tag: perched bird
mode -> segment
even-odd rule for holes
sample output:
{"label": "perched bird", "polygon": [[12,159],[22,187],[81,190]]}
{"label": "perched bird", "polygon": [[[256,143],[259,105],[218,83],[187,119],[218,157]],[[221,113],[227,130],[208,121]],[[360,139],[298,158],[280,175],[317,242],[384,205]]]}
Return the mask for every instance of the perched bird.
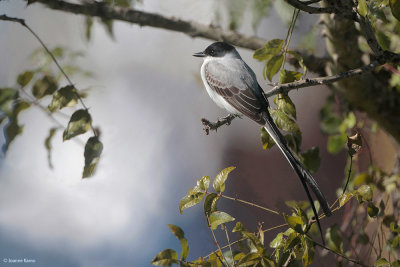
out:
{"label": "perched bird", "polygon": [[196,57],[203,57],[204,61],[201,67],[201,74],[202,80],[207,91],[212,100],[219,106],[227,110],[230,114],[239,115],[244,115],[263,126],[275,142],[299,177],[310,202],[322,236],[322,231],[314,204],[307,185],[308,184],[318,200],[326,216],[331,216],[331,210],[323,194],[312,176],[293,153],[288,146],[285,139],[275,124],[268,110],[269,105],[268,100],[264,97],[262,89],[258,83],[254,72],[242,59],[236,49],[232,46],[224,42],[215,42],[207,47],[203,52],[192,54]]}

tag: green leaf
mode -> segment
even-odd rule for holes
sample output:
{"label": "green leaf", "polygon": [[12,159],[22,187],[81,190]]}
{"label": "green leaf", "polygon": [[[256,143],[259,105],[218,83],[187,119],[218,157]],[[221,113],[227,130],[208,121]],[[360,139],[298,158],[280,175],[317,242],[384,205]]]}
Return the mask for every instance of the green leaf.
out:
{"label": "green leaf", "polygon": [[358,13],[364,17],[366,17],[366,16],[368,12],[368,7],[366,3],[366,0],[358,0],[358,5],[357,7]]}
{"label": "green leaf", "polygon": [[385,266],[389,265],[389,263],[385,258],[381,258],[377,260],[376,261],[374,264],[375,267]]}
{"label": "green leaf", "polygon": [[356,190],[357,196],[359,196],[358,200],[361,202],[366,201],[371,201],[373,196],[373,193],[371,187],[368,185],[363,185]]}
{"label": "green leaf", "polygon": [[32,80],[34,73],[30,71],[26,71],[23,73],[18,75],[17,79],[17,83],[22,87],[24,87]]}
{"label": "green leaf", "polygon": [[303,234],[304,234],[303,225],[303,221],[301,217],[299,216],[288,216],[284,215],[285,220],[288,224],[290,228],[291,228],[297,232]]}
{"label": "green leaf", "polygon": [[371,218],[376,217],[379,211],[379,207],[378,209],[372,202],[369,202],[367,208],[367,212],[368,214]]}
{"label": "green leaf", "polygon": [[285,137],[286,140],[288,145],[293,151],[294,152],[298,154],[301,146],[302,140],[302,136],[301,131],[297,131],[299,132],[289,133],[291,134],[286,134]]}
{"label": "green leaf", "polygon": [[389,1],[390,5],[390,8],[393,15],[399,22],[400,20],[400,0],[391,0]]}
{"label": "green leaf", "polygon": [[110,38],[114,39],[113,24],[113,20],[111,19],[103,19],[102,17],[101,22],[104,27]]}
{"label": "green leaf", "polygon": [[271,81],[272,81],[273,76],[279,71],[283,63],[284,56],[282,55],[284,54],[273,55],[267,62],[266,65],[266,71],[265,69],[266,76],[270,82]]}
{"label": "green leaf", "polygon": [[63,47],[59,47],[59,46],[51,50],[51,52],[53,55],[55,57],[59,59],[63,58],[65,54],[65,49]]}
{"label": "green leaf", "polygon": [[73,106],[78,103],[77,102],[78,99],[76,89],[72,86],[68,85],[59,89],[54,95],[51,103],[49,104],[48,109],[52,112],[53,112],[58,109],[63,109],[61,108]]}
{"label": "green leaf", "polygon": [[269,59],[274,55],[280,54],[283,52],[281,52],[283,44],[283,40],[278,39],[274,39],[269,41],[261,48],[256,50],[253,55],[253,58],[258,60],[260,61],[264,61]]}
{"label": "green leaf", "polygon": [[225,182],[228,177],[229,173],[235,169],[235,167],[230,167],[223,169],[214,179],[213,184],[213,188],[218,192],[224,192],[225,188]]}
{"label": "green leaf", "polygon": [[347,129],[351,130],[356,124],[356,118],[353,112],[349,112],[345,117],[339,128],[339,129],[341,133],[345,133]]}
{"label": "green leaf", "polygon": [[303,58],[300,54],[295,51],[289,51],[291,50],[287,51],[287,54],[289,54],[293,56],[298,62],[298,63],[303,70],[303,72],[302,76],[306,75],[307,69],[304,63]]}
{"label": "green leaf", "polygon": [[238,221],[232,231],[233,232],[237,232],[241,233],[243,231],[247,231],[242,223],[242,222],[239,221],[239,223]]}
{"label": "green leaf", "polygon": [[217,210],[217,201],[218,201],[220,197],[215,193],[211,193],[210,195],[209,193],[205,199],[204,204],[204,212],[206,216],[208,216],[212,213]]}
{"label": "green leaf", "polygon": [[299,131],[299,127],[298,126],[293,119],[292,119],[282,111],[280,110],[270,110],[270,113],[274,121],[279,128],[287,132],[289,132],[294,133]]}
{"label": "green leaf", "polygon": [[12,113],[9,117],[9,121],[7,125],[6,124],[4,132],[5,134],[5,143],[2,148],[3,152],[6,153],[11,143],[16,137],[17,136],[22,133],[23,129],[23,126],[18,125],[18,116],[20,112],[30,107],[30,104],[26,102],[22,101],[23,102],[17,102],[13,107]]}
{"label": "green leaf", "polygon": [[32,88],[32,94],[33,94],[35,98],[39,99],[47,95],[51,95],[52,94],[56,91],[58,86],[56,81],[53,76],[46,75],[41,79],[37,79]]}
{"label": "green leaf", "polygon": [[390,267],[400,267],[400,260],[395,260],[390,263]]}
{"label": "green leaf", "polygon": [[[211,254],[211,255],[208,260],[209,266],[212,267],[222,267],[222,264],[220,260],[221,258],[222,260],[222,256],[220,252],[218,250],[218,252]],[[203,266],[198,266],[201,267]]]}
{"label": "green leaf", "polygon": [[325,133],[330,134],[334,134],[338,132],[339,132],[339,128],[342,122],[342,121],[338,115],[332,113],[322,118],[321,125],[321,130]]}
{"label": "green leaf", "polygon": [[214,265],[211,263],[210,262],[211,257],[212,259],[212,255],[210,256],[208,261],[205,261],[201,256],[200,258],[196,260],[191,262],[191,263],[193,263],[188,266],[198,267],[196,266],[201,267],[222,267],[217,264],[218,258]]}
{"label": "green leaf", "polygon": [[96,136],[89,138],[85,146],[84,156],[85,160],[85,164],[83,172],[82,178],[86,178],[91,176],[93,175],[103,149],[103,145],[99,140],[97,136]]}
{"label": "green leaf", "polygon": [[302,258],[302,260],[303,266],[307,266],[311,264],[313,262],[314,256],[314,246],[313,242],[309,239],[303,236],[302,239],[302,244],[304,251]]}
{"label": "green leaf", "polygon": [[339,253],[343,253],[343,244],[342,239],[339,234],[339,228],[336,224],[327,229],[325,237],[326,238],[327,246],[331,249]]}
{"label": "green leaf", "polygon": [[205,193],[203,192],[198,192],[194,191],[191,189],[190,191],[189,189],[188,195],[187,195],[181,199],[179,206],[179,210],[182,215],[183,210],[193,206],[201,202],[205,195]]}
{"label": "green leaf", "polygon": [[319,148],[317,147],[313,147],[302,153],[301,154],[301,159],[302,162],[306,168],[311,174],[315,173],[318,169],[320,165]]}
{"label": "green leaf", "polygon": [[0,88],[0,111],[1,111],[7,114],[11,114],[12,113],[11,108],[12,110],[12,101],[18,98],[18,91],[17,89],[9,88]]}
{"label": "green leaf", "polygon": [[181,254],[180,256],[182,260],[186,260],[187,256],[188,256],[189,250],[187,239],[184,236],[184,231],[179,227],[175,225],[169,224],[168,225],[171,231],[177,238],[180,242],[181,248]]}
{"label": "green leaf", "polygon": [[51,149],[52,151],[51,141],[54,136],[56,132],[57,128],[52,128],[49,130],[49,134],[45,140],[45,147],[47,151],[47,155],[49,168],[53,168],[51,157]]}
{"label": "green leaf", "polygon": [[332,135],[328,137],[327,148],[328,152],[335,154],[339,153],[344,147],[347,141],[347,137],[346,134],[339,134],[337,135]]}
{"label": "green leaf", "polygon": [[354,179],[354,186],[360,186],[360,185],[369,183],[373,181],[373,177],[367,173],[359,173]]}
{"label": "green leaf", "polygon": [[85,27],[86,25],[85,33],[86,39],[89,41],[91,39],[93,22],[93,18],[89,16],[86,16],[85,19]]}
{"label": "green leaf", "polygon": [[286,115],[293,117],[295,120],[296,118],[296,110],[295,106],[288,95],[279,94],[273,100],[279,110],[283,111]]}
{"label": "green leaf", "polygon": [[400,232],[400,226],[394,222],[391,222],[389,227],[392,232],[397,233],[399,234]]}
{"label": "green leaf", "polygon": [[272,248],[278,249],[283,247],[284,245],[283,233],[278,233],[278,235],[271,241],[269,246]]}
{"label": "green leaf", "polygon": [[271,148],[275,143],[271,136],[268,133],[263,126],[262,128],[261,126],[261,137],[262,145],[264,150]]}
{"label": "green leaf", "polygon": [[68,124],[68,125],[63,134],[63,141],[68,140],[76,136],[84,133],[91,129],[91,126],[92,120],[88,110],[84,109],[80,109],[73,113]]}
{"label": "green leaf", "polygon": [[207,191],[209,187],[210,183],[210,177],[208,176],[204,176],[198,181],[197,182],[197,186],[203,191]]}
{"label": "green leaf", "polygon": [[261,258],[259,254],[257,253],[252,252],[250,253],[249,253],[242,258],[241,259],[238,263],[238,267],[256,266],[258,266],[257,263],[260,262]]}
{"label": "green leaf", "polygon": [[171,249],[166,249],[157,254],[152,260],[151,263],[152,265],[161,266],[170,266],[173,264],[178,264],[178,257],[177,252]]}
{"label": "green leaf", "polygon": [[283,68],[280,72],[280,76],[279,81],[281,84],[289,83],[300,80],[303,75],[302,73],[295,71],[291,71],[284,69]]}
{"label": "green leaf", "polygon": [[235,220],[235,218],[224,212],[218,211],[214,211],[213,214],[212,212],[208,218],[210,226],[212,230],[216,230],[219,225],[225,223],[230,222]]}
{"label": "green leaf", "polygon": [[299,234],[296,232],[292,232],[288,237],[285,244],[284,249],[284,251],[287,251],[293,249],[296,245],[300,244],[301,240]]}

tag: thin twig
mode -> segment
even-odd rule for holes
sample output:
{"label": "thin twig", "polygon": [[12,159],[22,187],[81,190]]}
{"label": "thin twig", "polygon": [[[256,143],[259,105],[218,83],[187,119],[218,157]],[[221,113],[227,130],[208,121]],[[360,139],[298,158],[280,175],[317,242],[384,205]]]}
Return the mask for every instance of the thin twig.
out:
{"label": "thin twig", "polygon": [[310,240],[316,245],[335,254],[338,256],[342,257],[342,258],[346,259],[346,260],[359,265],[364,267],[368,267],[365,264],[357,260],[349,258],[343,254],[342,254],[331,249],[315,241],[310,237],[307,234],[306,237]]}
{"label": "thin twig", "polygon": [[294,9],[290,25],[288,29],[288,31],[287,35],[285,39],[285,44],[283,56],[284,56],[283,61],[283,65],[282,63],[281,69],[284,69],[286,61],[287,52],[291,39],[295,25],[300,9]]}
{"label": "thin twig", "polygon": [[273,210],[256,204],[243,200],[236,198],[230,197],[225,195],[221,195],[221,197],[231,200],[243,203],[251,206],[256,207],[269,212],[273,213],[277,215],[282,215],[277,211]]}
{"label": "thin twig", "polygon": [[374,61],[369,64],[358,68],[347,71],[334,75],[323,77],[309,79],[309,78],[304,79],[290,83],[283,84],[279,84],[275,86],[270,90],[264,93],[264,96],[268,98],[274,95],[281,94],[286,94],[292,90],[307,87],[330,84],[334,82],[342,80],[348,78],[364,74],[368,72],[383,64],[378,62],[379,61]]}
{"label": "thin twig", "polygon": [[207,217],[207,222],[212,235],[215,243],[218,248],[218,250],[220,253],[223,259],[222,259],[217,255],[219,254],[216,254],[222,265],[225,266],[225,264],[223,262],[224,259],[225,261],[226,262],[228,266],[230,266],[228,262],[224,256],[221,248],[218,241],[212,228],[211,227],[209,220],[209,218],[207,215],[206,219]]}
{"label": "thin twig", "polygon": [[226,236],[227,241],[231,255],[233,261],[233,265],[236,266],[234,261],[233,259],[234,257],[230,241],[228,233],[227,227],[224,223],[223,225]]}

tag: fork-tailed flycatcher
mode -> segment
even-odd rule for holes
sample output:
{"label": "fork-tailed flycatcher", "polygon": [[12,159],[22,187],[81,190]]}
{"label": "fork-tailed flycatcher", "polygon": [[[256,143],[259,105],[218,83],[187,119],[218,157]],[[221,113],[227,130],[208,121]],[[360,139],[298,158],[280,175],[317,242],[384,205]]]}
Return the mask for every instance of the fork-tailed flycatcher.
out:
{"label": "fork-tailed flycatcher", "polygon": [[206,89],[212,100],[219,106],[226,109],[231,114],[240,115],[244,115],[263,126],[275,142],[299,177],[306,192],[322,235],[322,232],[315,207],[307,185],[308,184],[317,198],[326,216],[331,216],[331,211],[325,198],[312,176],[288,147],[285,139],[275,124],[268,110],[269,105],[268,100],[264,97],[262,89],[258,83],[254,72],[242,59],[236,49],[232,46],[224,42],[215,42],[206,48],[203,52],[196,53],[192,56],[199,57],[203,57],[204,61],[201,67],[201,76]]}

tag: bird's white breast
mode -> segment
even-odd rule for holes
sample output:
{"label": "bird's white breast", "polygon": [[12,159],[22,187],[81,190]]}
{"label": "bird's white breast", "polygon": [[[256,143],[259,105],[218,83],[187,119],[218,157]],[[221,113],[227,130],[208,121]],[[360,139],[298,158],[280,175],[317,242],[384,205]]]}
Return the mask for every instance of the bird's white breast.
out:
{"label": "bird's white breast", "polygon": [[205,67],[210,61],[215,60],[219,60],[218,58],[206,57],[201,67],[201,77],[204,84],[207,92],[212,100],[220,107],[226,109],[230,114],[243,115],[231,105],[221,96],[214,91],[209,85],[207,81],[205,71]]}

